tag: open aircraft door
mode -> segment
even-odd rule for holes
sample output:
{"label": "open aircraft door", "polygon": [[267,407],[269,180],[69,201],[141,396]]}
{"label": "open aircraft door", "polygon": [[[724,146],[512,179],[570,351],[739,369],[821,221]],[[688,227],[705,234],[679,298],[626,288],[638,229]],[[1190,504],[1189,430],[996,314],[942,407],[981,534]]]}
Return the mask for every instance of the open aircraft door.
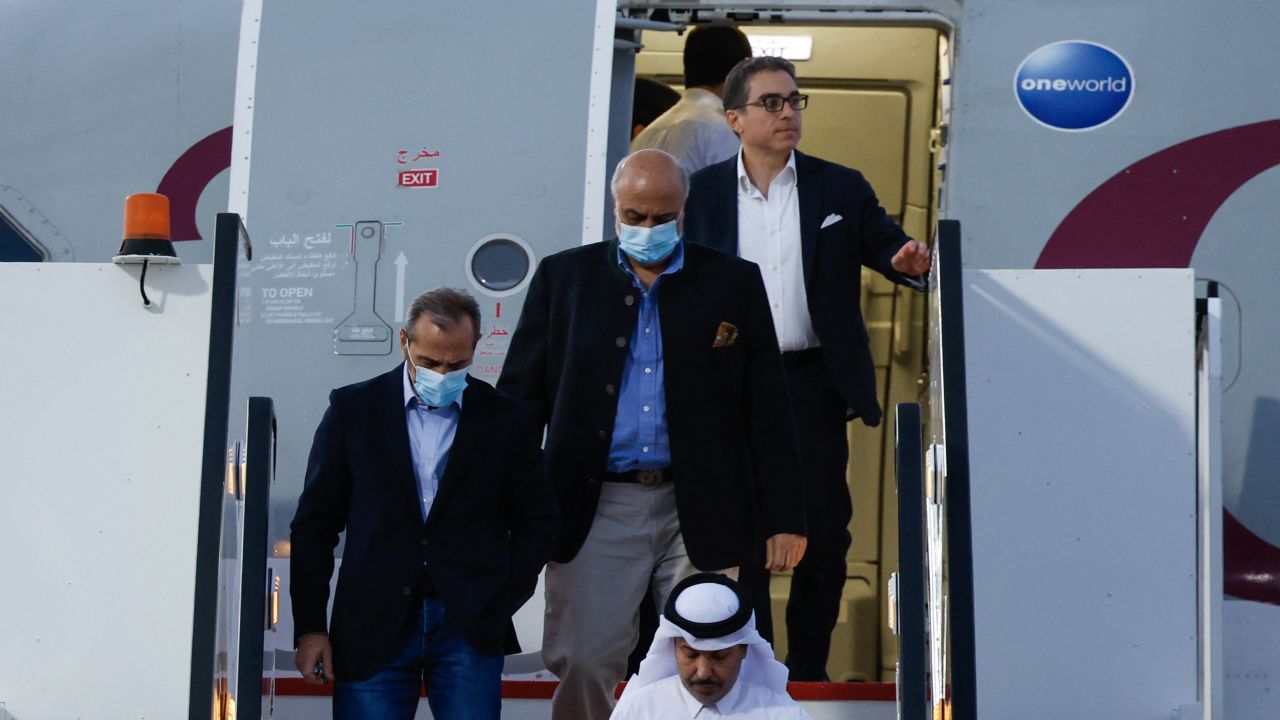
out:
{"label": "open aircraft door", "polygon": [[[547,3],[466,2],[268,3],[249,1],[242,17],[230,206],[243,215],[259,251],[239,266],[238,322],[233,396],[268,395],[275,399],[279,422],[277,484],[273,494],[270,531],[276,558],[288,558],[288,526],[302,488],[307,454],[330,389],[372,377],[402,362],[398,333],[413,297],[438,285],[465,288],[480,300],[484,327],[471,374],[490,383],[497,380],[531,275],[542,256],[601,237],[607,180],[605,154],[615,6],[598,0],[559,0]],[[524,648],[534,660],[541,641],[539,592],[516,620]],[[267,649],[293,650],[286,580],[279,632],[268,635]],[[292,657],[280,657],[277,665],[290,668]]]}

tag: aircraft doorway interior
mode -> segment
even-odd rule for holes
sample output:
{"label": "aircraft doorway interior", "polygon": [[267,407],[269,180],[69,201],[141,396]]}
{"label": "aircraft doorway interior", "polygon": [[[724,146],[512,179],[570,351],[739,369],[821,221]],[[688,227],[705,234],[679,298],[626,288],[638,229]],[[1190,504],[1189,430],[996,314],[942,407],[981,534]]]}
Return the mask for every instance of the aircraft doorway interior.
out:
{"label": "aircraft doorway interior", "polygon": [[[877,23],[875,13],[784,12],[624,9],[636,30],[627,37],[620,22],[615,47],[614,97],[610,125],[610,155],[621,154],[618,134],[630,131],[630,108],[620,114],[620,90],[633,87],[633,77],[618,77],[634,66],[634,75],[683,91],[682,52],[687,29],[705,22],[735,22],[748,36],[756,53],[782,55],[794,62],[801,91],[810,96],[798,150],[860,170],[874,188],[882,206],[914,239],[929,242],[938,217],[950,75],[950,29],[940,18],[935,24]],[[927,407],[925,297],[864,268],[861,303],[876,367],[880,402],[886,414],[879,427],[869,428],[857,420],[849,424],[850,460],[846,474],[854,507],[845,589],[826,671],[832,681],[894,682],[899,647],[887,624],[889,577],[898,567],[897,505],[892,457],[894,444],[892,408],[899,402],[920,402]],[[771,590],[776,652],[780,659],[788,653],[784,618],[791,577],[774,574]],[[818,16],[839,17],[841,22],[817,22]]]}

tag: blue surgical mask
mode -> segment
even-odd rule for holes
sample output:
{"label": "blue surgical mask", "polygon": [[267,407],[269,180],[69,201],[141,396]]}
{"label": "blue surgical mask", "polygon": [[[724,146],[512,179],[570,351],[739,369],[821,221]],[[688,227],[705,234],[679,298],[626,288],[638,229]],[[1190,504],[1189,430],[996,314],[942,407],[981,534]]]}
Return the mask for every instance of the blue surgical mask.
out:
{"label": "blue surgical mask", "polygon": [[672,253],[680,241],[680,235],[677,229],[677,220],[673,220],[650,228],[619,224],[619,242],[622,249],[629,257],[642,264],[650,264],[660,262]]}
{"label": "blue surgical mask", "polygon": [[415,365],[414,388],[421,400],[431,407],[443,407],[452,403],[462,393],[466,386],[467,368],[461,369],[443,374],[420,366]]}

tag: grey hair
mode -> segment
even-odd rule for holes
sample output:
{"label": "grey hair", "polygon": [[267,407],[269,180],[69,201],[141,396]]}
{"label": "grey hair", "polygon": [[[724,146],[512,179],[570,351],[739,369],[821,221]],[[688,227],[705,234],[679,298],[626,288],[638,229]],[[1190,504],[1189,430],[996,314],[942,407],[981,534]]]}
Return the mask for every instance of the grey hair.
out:
{"label": "grey hair", "polygon": [[[690,181],[688,171],[675,157],[663,150],[654,148],[643,150],[643,152],[658,152],[667,157],[679,168],[682,185],[682,193],[684,200],[688,199]],[[627,163],[636,153],[632,153],[623,158],[616,166],[610,181],[610,188],[615,206],[617,202],[617,193],[621,174]]]}
{"label": "grey hair", "polygon": [[421,317],[426,314],[436,326],[444,331],[449,331],[458,325],[464,317],[470,317],[477,342],[481,335],[481,313],[477,302],[467,291],[451,288],[438,288],[422,294],[415,298],[410,306],[403,329],[410,339],[414,339],[414,328]]}

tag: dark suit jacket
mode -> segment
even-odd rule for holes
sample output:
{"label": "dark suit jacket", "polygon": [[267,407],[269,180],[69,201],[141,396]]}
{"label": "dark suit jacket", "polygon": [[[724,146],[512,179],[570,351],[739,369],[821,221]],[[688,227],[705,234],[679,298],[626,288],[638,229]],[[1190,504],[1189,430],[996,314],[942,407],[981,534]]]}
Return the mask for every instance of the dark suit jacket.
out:
{"label": "dark suit jacket", "polygon": [[[860,264],[870,267],[896,283],[912,285],[911,281],[893,269],[890,260],[909,239],[897,224],[887,217],[872,189],[859,172],[797,151],[795,155],[804,277],[809,310],[829,375],[847,404],[849,418],[860,417],[868,425],[878,425],[882,414],[876,395],[876,377],[867,333],[860,310]],[[692,176],[684,223],[687,240],[738,255],[737,156],[700,170]],[[834,213],[843,219],[823,228],[823,222]]]}
{"label": "dark suit jacket", "polygon": [[308,462],[305,484],[291,528],[291,591],[296,637],[326,629],[325,615],[339,532],[346,528],[346,541],[329,629],[336,672],[341,679],[366,678],[388,659],[397,638],[416,606],[421,571],[425,563],[450,622],[478,651],[498,655],[512,630],[510,616],[533,594],[539,573],[554,547],[557,517],[527,413],[484,382],[469,377],[452,447],[430,514],[424,524],[405,417],[402,365],[378,377],[332,391],[328,408],[317,429]]}
{"label": "dark suit jacket", "polygon": [[[679,520],[690,559],[698,568],[715,569],[739,565],[751,548],[753,511],[762,512],[758,538],[781,532],[804,533],[803,501],[796,475],[798,452],[783,370],[761,276],[756,265],[703,247],[687,246],[683,270],[664,277],[658,287],[668,431]],[[627,348],[638,317],[640,294],[617,262],[617,241],[574,248],[543,259],[534,275],[498,386],[525,400],[539,428],[546,427],[546,465],[560,503],[563,527],[553,560],[567,563],[578,551],[593,522],[614,425]],[[733,344],[713,348],[722,322],[738,329]]]}

